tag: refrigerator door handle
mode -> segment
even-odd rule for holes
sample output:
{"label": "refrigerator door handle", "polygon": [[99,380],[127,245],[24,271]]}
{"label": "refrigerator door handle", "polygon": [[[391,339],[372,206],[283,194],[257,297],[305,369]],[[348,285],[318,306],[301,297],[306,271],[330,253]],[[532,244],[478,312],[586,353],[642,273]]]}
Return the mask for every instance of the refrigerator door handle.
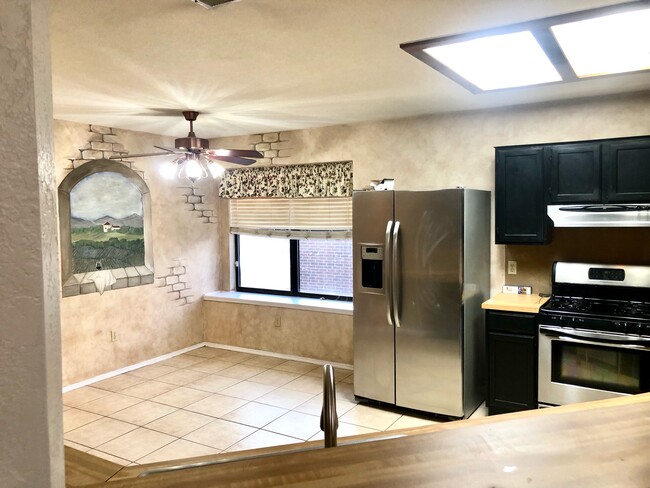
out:
{"label": "refrigerator door handle", "polygon": [[391,254],[391,236],[393,228],[393,221],[389,220],[386,227],[385,242],[385,257],[386,261],[385,265],[386,273],[385,281],[386,287],[387,316],[387,320],[390,326],[394,326],[393,314],[392,283],[392,271],[390,258]]}
{"label": "refrigerator door handle", "polygon": [[399,316],[400,281],[399,270],[399,241],[398,241],[400,225],[400,221],[395,221],[392,233],[391,265],[391,279],[392,283],[391,287],[393,318],[396,327],[401,327]]}

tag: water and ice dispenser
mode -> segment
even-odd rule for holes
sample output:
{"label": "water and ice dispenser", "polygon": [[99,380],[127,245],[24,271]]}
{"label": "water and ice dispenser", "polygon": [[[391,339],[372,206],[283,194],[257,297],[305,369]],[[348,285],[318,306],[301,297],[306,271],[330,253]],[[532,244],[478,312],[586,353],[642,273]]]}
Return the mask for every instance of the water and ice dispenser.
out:
{"label": "water and ice dispenser", "polygon": [[371,245],[361,245],[361,286],[364,288],[379,289],[383,289],[383,273],[384,251],[383,246]]}

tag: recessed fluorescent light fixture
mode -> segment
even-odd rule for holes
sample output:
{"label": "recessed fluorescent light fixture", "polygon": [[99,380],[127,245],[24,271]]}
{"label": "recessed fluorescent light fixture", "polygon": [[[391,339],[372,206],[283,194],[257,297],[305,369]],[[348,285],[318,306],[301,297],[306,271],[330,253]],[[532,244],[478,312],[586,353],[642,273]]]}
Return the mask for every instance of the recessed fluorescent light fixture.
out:
{"label": "recessed fluorescent light fixture", "polygon": [[486,30],[401,44],[402,49],[463,86],[473,93],[573,81],[613,74],[650,70],[650,0],[641,0]]}
{"label": "recessed fluorescent light fixture", "polygon": [[465,41],[435,46],[423,49],[425,53],[440,62],[483,91],[561,81],[561,77],[530,31],[511,33],[477,38]]}
{"label": "recessed fluorescent light fixture", "polygon": [[576,74],[580,78],[650,69],[650,7],[648,9],[605,16],[597,18],[551,26],[551,30]]}

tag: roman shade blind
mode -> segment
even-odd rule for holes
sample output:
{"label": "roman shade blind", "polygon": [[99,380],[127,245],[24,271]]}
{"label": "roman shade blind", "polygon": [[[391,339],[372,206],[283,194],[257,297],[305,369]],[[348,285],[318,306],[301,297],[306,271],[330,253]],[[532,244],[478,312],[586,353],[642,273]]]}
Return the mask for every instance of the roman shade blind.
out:
{"label": "roman shade blind", "polygon": [[225,172],[221,183],[219,196],[230,199],[230,228],[232,233],[295,238],[317,237],[322,238],[350,238],[352,226],[352,162],[334,162],[304,165],[275,166],[229,170]]}
{"label": "roman shade blind", "polygon": [[315,237],[338,238],[350,238],[352,226],[352,197],[340,197],[338,198],[304,198],[296,199],[274,198],[248,199],[233,199],[230,203],[230,227],[232,233],[297,238]]}

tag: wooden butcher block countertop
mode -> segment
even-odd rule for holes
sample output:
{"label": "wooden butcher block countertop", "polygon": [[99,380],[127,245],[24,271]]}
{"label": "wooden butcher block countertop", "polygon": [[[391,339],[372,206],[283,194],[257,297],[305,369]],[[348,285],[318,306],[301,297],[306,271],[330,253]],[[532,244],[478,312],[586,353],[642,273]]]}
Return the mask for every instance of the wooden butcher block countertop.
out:
{"label": "wooden butcher block countertop", "polygon": [[418,429],[418,433],[404,437],[306,452],[292,453],[201,468],[93,485],[98,488],[129,487],[270,487],[282,486],[303,487],[376,487],[407,488],[419,486],[436,487],[482,487],[516,488],[551,487],[610,488],[615,487],[646,488],[650,487],[650,393],[617,399],[461,421],[438,424]]}
{"label": "wooden butcher block countertop", "polygon": [[541,306],[548,301],[549,297],[541,297],[537,294],[527,295],[509,294],[501,293],[489,299],[482,304],[483,309],[507,311],[530,313],[538,313]]}

